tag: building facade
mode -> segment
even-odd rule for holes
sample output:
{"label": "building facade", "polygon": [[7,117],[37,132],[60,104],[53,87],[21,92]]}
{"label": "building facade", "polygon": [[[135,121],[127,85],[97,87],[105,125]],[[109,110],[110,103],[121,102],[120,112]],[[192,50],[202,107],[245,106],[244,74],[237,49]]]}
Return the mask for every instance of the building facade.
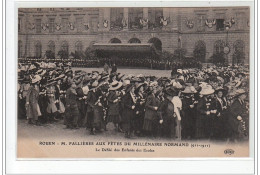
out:
{"label": "building facade", "polygon": [[232,7],[210,8],[145,8],[27,8],[19,9],[18,18],[18,57],[44,57],[47,51],[53,52],[55,57],[58,57],[58,52],[62,50],[69,53],[77,51],[84,51],[95,43],[153,43],[156,49],[160,51],[167,51],[172,53],[177,49],[183,48],[187,51],[186,56],[193,57],[197,50],[203,57],[203,62],[207,62],[213,55],[221,52],[225,52],[225,58],[228,63],[237,62],[234,56],[238,53],[244,53],[243,62],[249,64],[249,42],[250,34],[249,17],[250,11],[249,7]]}

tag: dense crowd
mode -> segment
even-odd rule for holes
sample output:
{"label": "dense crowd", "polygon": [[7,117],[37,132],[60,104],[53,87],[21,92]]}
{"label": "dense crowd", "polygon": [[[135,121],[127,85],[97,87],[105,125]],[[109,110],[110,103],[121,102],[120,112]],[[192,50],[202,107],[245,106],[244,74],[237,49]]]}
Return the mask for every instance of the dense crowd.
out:
{"label": "dense crowd", "polygon": [[90,134],[99,134],[106,131],[106,127],[108,123],[113,123],[116,131],[124,133],[126,138],[137,137],[163,137],[175,139],[199,139],[222,140],[239,141],[248,139],[249,131],[249,69],[241,66],[227,67],[219,67],[213,66],[201,68],[183,69],[176,68],[170,77],[145,76],[141,74],[137,75],[117,73],[115,64],[110,72],[110,67],[106,64],[102,72],[88,72],[81,70],[77,70],[73,71],[70,64],[62,64],[49,63],[43,62],[25,63],[19,63],[18,70],[18,119],[28,119],[28,124],[37,125],[43,125],[60,120],[64,121],[65,128],[70,129],[77,129],[83,127],[89,130]]}
{"label": "dense crowd", "polygon": [[116,62],[117,66],[124,67],[132,67],[149,68],[161,70],[171,70],[175,68],[175,67],[182,68],[198,68],[201,66],[200,62],[191,60],[183,62],[165,61],[164,61],[157,59],[148,59],[150,58],[144,59],[123,58],[113,60],[110,58],[101,58],[92,60],[84,59],[63,59],[65,60],[59,59],[47,59],[27,58],[20,58],[19,61],[26,64],[44,61],[45,62],[53,62],[57,64],[62,63],[70,63],[72,67],[103,67],[104,64],[107,63],[112,66],[112,62]]}

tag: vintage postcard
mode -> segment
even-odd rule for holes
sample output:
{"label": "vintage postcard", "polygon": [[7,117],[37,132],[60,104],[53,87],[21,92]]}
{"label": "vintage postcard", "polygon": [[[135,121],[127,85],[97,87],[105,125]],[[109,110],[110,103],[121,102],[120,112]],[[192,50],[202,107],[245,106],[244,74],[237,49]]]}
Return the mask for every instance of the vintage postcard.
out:
{"label": "vintage postcard", "polygon": [[158,158],[249,157],[252,122],[255,116],[251,113],[253,101],[250,97],[250,79],[251,54],[250,35],[250,6],[172,7],[81,7],[25,8],[18,8],[17,73],[17,158]]}

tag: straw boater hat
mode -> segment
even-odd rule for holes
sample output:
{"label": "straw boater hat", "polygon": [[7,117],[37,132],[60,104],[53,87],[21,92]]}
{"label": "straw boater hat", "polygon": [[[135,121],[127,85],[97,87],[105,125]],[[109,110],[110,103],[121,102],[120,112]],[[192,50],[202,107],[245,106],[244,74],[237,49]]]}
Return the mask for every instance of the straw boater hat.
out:
{"label": "straw boater hat", "polygon": [[185,90],[181,92],[187,94],[197,93],[196,89],[192,86],[186,86]]}
{"label": "straw boater hat", "polygon": [[95,88],[98,87],[98,83],[99,85],[98,81],[94,81],[91,86],[91,88]]}
{"label": "straw boater hat", "polygon": [[241,95],[246,93],[247,92],[243,89],[237,89],[235,92],[234,97],[237,97]]}
{"label": "straw boater hat", "polygon": [[109,90],[116,90],[120,88],[121,87],[123,83],[121,83],[123,82],[113,81],[110,86]]}
{"label": "straw boater hat", "polygon": [[203,86],[200,92],[201,95],[210,95],[214,93],[214,90],[211,85],[205,85],[207,86]]}
{"label": "straw boater hat", "polygon": [[41,79],[41,77],[39,75],[35,75],[31,82],[33,83],[31,84],[34,84],[40,81]]}
{"label": "straw boater hat", "polygon": [[218,87],[215,89],[215,92],[217,95],[220,90],[221,92],[222,90],[223,94],[227,94],[227,89],[226,89],[222,87]]}
{"label": "straw boater hat", "polygon": [[130,80],[127,79],[123,81],[123,86],[128,86],[126,85],[130,84]]}

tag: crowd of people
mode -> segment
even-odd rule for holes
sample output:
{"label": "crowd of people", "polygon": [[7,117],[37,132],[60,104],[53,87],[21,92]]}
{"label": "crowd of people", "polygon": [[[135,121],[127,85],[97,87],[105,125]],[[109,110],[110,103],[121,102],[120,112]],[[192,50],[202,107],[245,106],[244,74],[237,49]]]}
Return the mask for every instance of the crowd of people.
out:
{"label": "crowd of people", "polygon": [[138,75],[118,73],[115,64],[111,70],[107,63],[102,72],[95,71],[89,72],[82,70],[76,70],[72,69],[70,64],[43,62],[32,62],[19,63],[18,68],[18,119],[28,119],[28,124],[37,125],[43,125],[58,121],[63,120],[66,129],[78,129],[82,127],[88,129],[90,134],[99,134],[102,132],[106,132],[108,123],[112,123],[117,132],[122,132],[126,138],[137,137],[162,137],[180,140],[197,139],[233,141],[240,141],[247,140],[249,135],[249,69],[241,66],[232,66],[222,67],[212,66],[200,68],[182,69],[176,67],[172,74],[167,77],[145,76],[141,74]]}
{"label": "crowd of people", "polygon": [[175,67],[182,68],[197,68],[201,67],[201,63],[197,61],[190,60],[185,62],[168,61],[164,61],[157,59],[153,59],[149,58],[145,59],[123,58],[113,60],[110,58],[101,58],[93,60],[83,59],[69,59],[65,60],[59,59],[47,59],[27,58],[21,58],[19,63],[30,63],[42,61],[46,62],[55,62],[56,64],[63,63],[70,63],[72,67],[103,67],[104,64],[107,63],[111,66],[113,62],[116,62],[118,66],[123,67],[130,67],[149,68],[160,70],[171,70],[175,68]]}

